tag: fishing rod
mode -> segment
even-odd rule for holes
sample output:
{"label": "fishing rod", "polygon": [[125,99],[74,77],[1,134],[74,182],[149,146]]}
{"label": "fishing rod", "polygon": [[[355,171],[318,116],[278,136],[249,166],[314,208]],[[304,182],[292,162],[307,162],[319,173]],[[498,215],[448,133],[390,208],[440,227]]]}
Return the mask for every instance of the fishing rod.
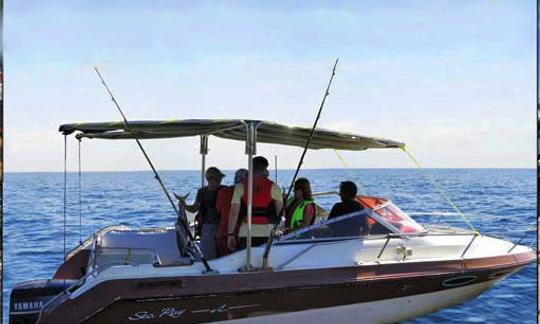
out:
{"label": "fishing rod", "polygon": [[[284,200],[286,204],[294,186],[297,177],[312,139],[327,97],[328,97],[330,88],[335,75],[336,68],[339,61],[339,56],[335,62],[329,82],[319,108],[318,113],[311,129],[296,169]],[[268,257],[273,239],[275,235],[270,235],[270,237],[266,245],[265,250],[263,256],[263,262],[262,267],[263,269],[267,267]],[[275,233],[279,226],[279,223],[275,225],[272,233],[276,234]],[[284,212],[286,208],[284,205],[282,212]]]}
{"label": "fishing rod", "polygon": [[117,108],[123,119],[125,129],[133,135],[135,140],[137,144],[151,168],[154,174],[154,177],[158,182],[163,191],[174,210],[177,217],[176,225],[182,225],[189,238],[194,244],[195,248],[201,259],[207,271],[213,271],[209,265],[206,258],[203,254],[199,247],[196,243],[194,238],[190,231],[189,226],[184,218],[180,217],[180,213],[171,196],[165,186],[162,180],[154,166],[152,162],[140,141],[136,136],[131,127],[126,117],[108,86],[105,81],[97,67],[94,67],[95,70],[107,92],[108,92],[113,102]]}

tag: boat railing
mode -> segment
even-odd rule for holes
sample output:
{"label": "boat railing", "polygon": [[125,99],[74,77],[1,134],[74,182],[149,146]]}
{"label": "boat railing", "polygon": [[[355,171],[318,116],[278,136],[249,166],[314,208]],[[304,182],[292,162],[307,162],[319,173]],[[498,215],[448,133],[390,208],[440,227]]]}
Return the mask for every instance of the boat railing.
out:
{"label": "boat railing", "polygon": [[[321,244],[344,241],[345,240],[359,240],[363,241],[378,240],[384,239],[385,241],[378,253],[375,260],[377,262],[379,261],[386,250],[390,241],[395,239],[399,239],[403,241],[414,237],[437,236],[446,236],[450,235],[461,236],[468,236],[472,235],[472,239],[466,249],[462,254],[462,257],[470,247],[473,241],[479,234],[470,232],[466,233],[465,232],[449,234],[447,233],[424,233],[400,234],[402,233],[391,233],[375,235],[359,236],[336,237],[332,238],[307,239],[301,240],[293,240],[280,242],[275,244],[290,244],[311,243],[294,255],[276,267],[277,270],[281,270],[287,265],[306,253],[316,246]],[[408,249],[402,244],[401,249],[403,256],[402,261],[404,261],[408,255]]]}
{"label": "boat railing", "polygon": [[473,235],[470,241],[469,241],[467,245],[460,256],[460,258],[462,258],[463,259],[465,255],[472,245],[472,244],[480,234],[475,232],[471,235]]}
{"label": "boat railing", "polygon": [[339,192],[335,191],[325,191],[321,192],[318,192],[312,193],[313,198],[314,197],[321,196],[338,195],[339,197]]}
{"label": "boat railing", "polygon": [[[388,244],[392,238],[397,238],[393,235],[387,234],[387,237],[385,242],[383,246],[378,254],[376,260],[379,261],[384,252]],[[401,236],[397,237],[400,238],[401,238]]]}
{"label": "boat railing", "polygon": [[[462,231],[460,232],[454,232],[450,233],[446,232],[429,232],[405,234],[395,233],[390,233],[383,235],[352,236],[346,237],[322,238],[314,239],[292,240],[275,243],[278,244],[311,243],[303,249],[277,267],[276,266],[277,271],[282,269],[293,261],[309,251],[314,247],[319,244],[348,240],[360,240],[365,241],[386,239],[375,260],[375,262],[379,261],[387,248],[390,241],[394,239],[399,239],[403,240],[415,237],[438,236],[446,236],[450,235],[455,236],[471,236],[471,238],[459,257],[464,258],[466,254],[470,249],[474,241],[483,234],[470,231]],[[498,232],[483,233],[492,237],[499,238],[505,235],[495,235],[498,234],[506,234],[507,239],[508,234],[519,233],[526,233],[517,240],[507,252],[508,254],[523,241],[528,233],[535,231],[531,229],[531,230],[505,232],[497,233]],[[407,253],[407,249],[403,244],[402,249],[403,257],[402,261],[404,261],[408,255]],[[534,239],[529,246],[530,248],[534,243]]]}
{"label": "boat railing", "polygon": [[341,236],[322,238],[291,239],[285,240],[277,241],[273,244],[280,245],[298,244],[309,243],[315,243],[322,242],[320,243],[334,242],[348,240],[353,240],[368,241],[386,239],[397,239],[395,238],[408,239],[417,237],[438,236],[471,236],[475,234],[472,232],[467,232],[445,233],[444,232],[438,233],[423,232],[421,233],[413,233],[407,234],[397,233],[377,234],[373,235],[353,236]]}
{"label": "boat railing", "polygon": [[[483,232],[483,234],[492,237],[512,242],[514,244],[505,252],[508,254],[514,250],[517,246],[527,238],[528,234],[532,232],[536,232],[536,228],[532,229],[528,229],[498,232],[494,231],[490,232]],[[461,255],[461,258],[463,258],[476,238],[481,235],[478,233],[473,233],[473,236],[464,250]],[[512,234],[523,234],[514,242]],[[534,237],[529,244],[528,247],[531,248],[535,242]]]}
{"label": "boat railing", "polygon": [[[419,233],[394,233],[357,236],[340,236],[325,238],[292,239],[292,237],[288,237],[284,240],[276,241],[275,244],[287,244],[302,243],[318,241],[330,241],[354,239],[355,240],[374,240],[391,237],[394,238],[408,238],[430,236],[472,236],[474,232],[461,229],[458,231],[441,231],[433,232],[429,226],[427,231]],[[537,229],[528,229],[526,230],[522,230],[498,232],[488,231],[490,232],[482,232],[484,235],[496,238],[505,239],[507,240],[511,234],[525,233],[518,241],[520,244],[526,237],[527,233],[533,232]],[[530,245],[531,246],[535,243],[533,239]]]}
{"label": "boat railing", "polygon": [[[530,233],[534,233],[537,231],[536,227],[532,227],[528,229],[517,230],[495,231],[484,233],[492,237],[503,239],[514,243],[508,250],[507,253],[509,253],[515,249],[519,244],[526,240]],[[536,242],[536,236],[533,235],[530,239],[528,246],[529,248],[533,248],[533,247]],[[519,234],[520,235],[517,237],[513,235]]]}
{"label": "boat railing", "polygon": [[100,237],[107,233],[108,232],[115,230],[125,230],[130,229],[126,226],[122,225],[110,225],[112,226],[107,226],[98,230],[95,232],[84,241],[79,244],[69,251],[66,255],[66,260],[70,258],[82,249],[86,248],[92,244],[98,236]]}

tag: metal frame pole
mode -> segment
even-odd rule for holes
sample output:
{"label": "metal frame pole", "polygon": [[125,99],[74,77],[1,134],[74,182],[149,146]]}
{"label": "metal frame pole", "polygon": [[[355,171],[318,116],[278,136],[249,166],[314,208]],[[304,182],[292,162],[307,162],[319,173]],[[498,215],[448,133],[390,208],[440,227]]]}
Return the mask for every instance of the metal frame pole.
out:
{"label": "metal frame pole", "polygon": [[67,142],[67,135],[64,135],[64,170],[63,179],[64,181],[63,186],[64,184],[63,191],[63,256],[64,254],[63,260],[66,261],[66,242],[67,220],[67,151],[68,147]]}
{"label": "metal frame pole", "polygon": [[82,175],[81,148],[81,138],[77,138],[78,142],[78,187],[79,209],[79,244],[82,245],[82,192],[81,194],[82,188]]}
{"label": "metal frame pole", "polygon": [[206,181],[205,177],[206,163],[206,156],[208,153],[208,135],[201,135],[200,138],[200,144],[201,164],[201,188],[205,186]]}
{"label": "metal frame pole", "polygon": [[243,188],[247,190],[248,197],[247,206],[247,223],[248,231],[246,239],[246,263],[244,269],[246,271],[252,270],[251,260],[252,230],[253,185],[253,157],[256,153],[256,128],[257,126],[255,122],[248,122],[247,125],[246,152],[248,156],[248,188]]}
{"label": "metal frame pole", "polygon": [[275,171],[274,169],[275,173],[275,183],[277,187],[278,185],[278,159],[277,155],[278,154],[274,155],[274,165]]}

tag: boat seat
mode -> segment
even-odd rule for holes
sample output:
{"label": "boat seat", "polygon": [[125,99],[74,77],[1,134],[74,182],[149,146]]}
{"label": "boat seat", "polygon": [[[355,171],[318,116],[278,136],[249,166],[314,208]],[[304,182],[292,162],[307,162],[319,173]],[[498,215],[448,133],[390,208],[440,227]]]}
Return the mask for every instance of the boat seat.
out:
{"label": "boat seat", "polygon": [[99,247],[96,252],[97,260],[97,264],[98,268],[102,270],[106,268],[114,265],[129,264],[137,265],[144,264],[154,264],[157,260],[155,252],[151,250],[138,248],[130,248],[108,247]]}
{"label": "boat seat", "polygon": [[129,262],[140,264],[176,265],[185,265],[193,263],[190,258],[182,256],[178,250],[176,232],[174,228],[158,228],[160,229],[128,230],[109,231],[101,239],[101,243],[99,247],[107,253],[101,255],[101,258],[120,261],[124,258]]}

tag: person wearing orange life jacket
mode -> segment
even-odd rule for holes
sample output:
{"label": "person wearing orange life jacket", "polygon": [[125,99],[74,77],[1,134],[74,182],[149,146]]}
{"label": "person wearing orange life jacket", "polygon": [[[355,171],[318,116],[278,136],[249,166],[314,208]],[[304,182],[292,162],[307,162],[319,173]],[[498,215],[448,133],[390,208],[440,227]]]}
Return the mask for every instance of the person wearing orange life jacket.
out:
{"label": "person wearing orange life jacket", "polygon": [[[216,200],[216,208],[220,214],[220,221],[218,230],[216,238],[218,250],[218,257],[229,254],[230,252],[227,246],[228,221],[230,212],[231,202],[234,191],[235,185],[242,182],[246,178],[248,174],[248,170],[244,169],[239,169],[235,172],[234,185],[223,188],[218,192]],[[240,224],[237,223],[234,233],[237,237],[238,233]]]}
{"label": "person wearing orange life jacket", "polygon": [[[283,205],[281,189],[273,182],[268,177],[268,160],[261,156],[257,156],[252,159],[253,167],[253,185],[252,208],[252,220],[251,233],[253,246],[263,244],[267,241],[270,234],[274,227],[279,221],[279,216]],[[236,184],[230,208],[227,245],[230,251],[236,250],[237,246],[237,238],[234,232],[239,216],[242,222],[238,235],[239,239],[240,247],[244,247],[246,242],[247,230],[248,178],[246,178],[241,182]]]}
{"label": "person wearing orange life jacket", "polygon": [[316,210],[315,204],[312,197],[312,193],[310,183],[307,178],[298,178],[294,184],[294,197],[289,198],[286,205],[285,214],[285,220],[288,231],[293,231],[303,227],[312,225],[314,223]]}

